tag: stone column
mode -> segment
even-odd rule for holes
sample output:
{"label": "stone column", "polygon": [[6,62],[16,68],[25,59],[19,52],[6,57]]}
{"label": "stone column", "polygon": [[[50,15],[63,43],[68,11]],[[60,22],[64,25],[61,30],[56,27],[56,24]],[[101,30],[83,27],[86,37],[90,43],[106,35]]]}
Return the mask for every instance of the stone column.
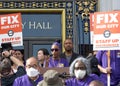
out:
{"label": "stone column", "polygon": [[98,11],[102,12],[107,11],[120,10],[120,0],[99,0],[98,9]]}

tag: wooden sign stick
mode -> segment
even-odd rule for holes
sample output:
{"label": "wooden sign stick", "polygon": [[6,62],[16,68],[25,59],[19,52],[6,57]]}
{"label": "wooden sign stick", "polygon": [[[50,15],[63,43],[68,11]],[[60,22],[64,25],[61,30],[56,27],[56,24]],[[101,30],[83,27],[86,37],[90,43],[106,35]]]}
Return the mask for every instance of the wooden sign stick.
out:
{"label": "wooden sign stick", "polygon": [[[109,49],[107,53],[108,63],[108,68],[110,68],[110,51]],[[110,86],[110,73],[108,73],[107,76],[107,83],[108,85],[106,86]]]}

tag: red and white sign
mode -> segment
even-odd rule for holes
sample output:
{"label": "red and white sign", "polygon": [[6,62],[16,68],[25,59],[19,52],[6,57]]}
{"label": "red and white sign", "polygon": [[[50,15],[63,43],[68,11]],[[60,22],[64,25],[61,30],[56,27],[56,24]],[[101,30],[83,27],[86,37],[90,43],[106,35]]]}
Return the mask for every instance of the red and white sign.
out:
{"label": "red and white sign", "polygon": [[120,50],[120,11],[114,11],[110,12],[98,12],[94,13],[94,33],[93,48],[95,50]]}
{"label": "red and white sign", "polygon": [[22,46],[23,44],[22,30],[22,26],[21,13],[16,13],[12,14],[0,15],[0,43],[4,43],[11,42],[12,44],[12,46]]}
{"label": "red and white sign", "polygon": [[94,31],[94,13],[91,13],[90,16],[90,43],[93,44],[94,33],[93,29]]}

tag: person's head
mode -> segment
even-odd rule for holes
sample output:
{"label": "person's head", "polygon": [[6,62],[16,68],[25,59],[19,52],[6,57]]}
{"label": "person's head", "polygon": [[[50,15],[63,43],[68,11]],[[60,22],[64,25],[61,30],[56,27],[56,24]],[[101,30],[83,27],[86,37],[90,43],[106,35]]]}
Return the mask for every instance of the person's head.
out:
{"label": "person's head", "polygon": [[69,52],[73,51],[73,44],[72,39],[68,38],[64,41],[64,47],[65,51]]}
{"label": "person's head", "polygon": [[89,74],[90,70],[89,64],[86,58],[82,57],[78,57],[78,58],[74,60],[70,66],[70,70],[68,71],[70,71],[70,75],[73,76],[74,76],[78,79],[82,79],[86,77],[84,76],[87,76]]}
{"label": "person's head", "polygon": [[15,53],[15,57],[22,61],[24,61],[24,51],[19,49],[16,49],[14,55]]}
{"label": "person's head", "polygon": [[6,58],[5,58],[1,61],[0,66],[0,73],[2,77],[6,77],[12,75],[14,73],[11,67],[11,63],[10,59]]}
{"label": "person's head", "polygon": [[90,82],[89,86],[103,86],[105,85],[101,82],[97,80],[94,80]]}
{"label": "person's head", "polygon": [[40,73],[39,70],[38,60],[34,57],[31,57],[27,59],[26,62],[26,70],[27,74],[31,79],[35,79],[39,74]]}
{"label": "person's head", "polygon": [[54,58],[58,58],[60,54],[61,50],[61,48],[60,43],[56,42],[54,42],[51,47],[51,53],[53,57]]}
{"label": "person's head", "polygon": [[43,78],[43,80],[37,85],[40,86],[63,86],[63,84],[61,78],[59,78],[59,73],[55,70],[48,70],[44,73]]}
{"label": "person's head", "polygon": [[47,58],[49,55],[49,53],[47,49],[43,48],[42,48],[40,49],[39,49],[37,53],[37,57],[39,61],[43,61],[43,60],[47,59]]}
{"label": "person's head", "polygon": [[1,47],[2,51],[4,51],[8,50],[6,51],[13,50],[13,48],[11,42],[6,42],[8,43],[1,43],[1,45],[2,49]]}

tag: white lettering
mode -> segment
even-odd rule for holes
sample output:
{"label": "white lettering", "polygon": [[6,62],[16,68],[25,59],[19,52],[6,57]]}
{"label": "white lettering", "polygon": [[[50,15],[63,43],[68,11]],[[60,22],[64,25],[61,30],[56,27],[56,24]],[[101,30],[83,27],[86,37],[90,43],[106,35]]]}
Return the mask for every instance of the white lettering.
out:
{"label": "white lettering", "polygon": [[96,15],[97,21],[96,20],[97,24],[98,24],[102,23],[100,22],[107,23],[118,23],[118,18],[117,20],[118,13],[113,13],[115,14],[100,14]]}
{"label": "white lettering", "polygon": [[107,28],[118,28],[119,24],[109,24],[108,23]]}
{"label": "white lettering", "polygon": [[17,20],[18,16],[18,15],[14,16],[10,16],[6,17],[1,17],[1,25],[8,24],[12,24],[19,23],[18,18]]}
{"label": "white lettering", "polygon": [[97,26],[95,27],[100,29],[101,27],[101,29],[106,28],[106,25],[95,25]]}
{"label": "white lettering", "polygon": [[5,25],[3,24],[7,21],[7,17],[1,17],[1,25]]}
{"label": "white lettering", "polygon": [[96,16],[97,18],[97,24],[100,24],[101,22],[102,19],[103,21],[103,16],[105,15],[101,14]]}
{"label": "white lettering", "polygon": [[109,21],[110,23],[114,22],[118,23],[117,17],[118,13],[114,13],[116,14],[110,14],[111,20]]}
{"label": "white lettering", "polygon": [[39,22],[34,22],[36,21],[33,22],[29,21],[29,25],[28,23],[29,27],[29,29],[52,29],[52,28],[49,22],[41,22],[43,23]]}
{"label": "white lettering", "polygon": [[11,16],[12,20],[12,24],[17,23],[19,23],[18,18],[17,20],[18,16],[18,15],[14,16]]}
{"label": "white lettering", "polygon": [[24,29],[26,24],[26,22],[22,23],[22,29]]}
{"label": "white lettering", "polygon": [[33,26],[33,29],[35,29],[35,20],[33,23],[29,22],[29,28],[30,30]]}
{"label": "white lettering", "polygon": [[42,23],[37,23],[36,28],[36,29],[41,28],[42,29],[43,28],[41,24]]}

